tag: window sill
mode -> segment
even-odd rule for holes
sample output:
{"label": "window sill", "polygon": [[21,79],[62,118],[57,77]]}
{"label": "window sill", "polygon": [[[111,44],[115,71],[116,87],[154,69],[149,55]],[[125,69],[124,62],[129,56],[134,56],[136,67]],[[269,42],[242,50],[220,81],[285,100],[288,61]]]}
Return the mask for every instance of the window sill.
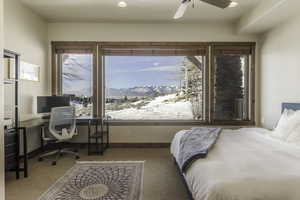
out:
{"label": "window sill", "polygon": [[247,127],[255,127],[255,124],[251,122],[252,123],[246,122],[248,121],[240,122],[242,121],[235,123],[237,122],[215,123],[209,123],[205,121],[182,120],[109,120],[106,122],[108,122],[110,126],[193,126],[214,127],[232,128]]}

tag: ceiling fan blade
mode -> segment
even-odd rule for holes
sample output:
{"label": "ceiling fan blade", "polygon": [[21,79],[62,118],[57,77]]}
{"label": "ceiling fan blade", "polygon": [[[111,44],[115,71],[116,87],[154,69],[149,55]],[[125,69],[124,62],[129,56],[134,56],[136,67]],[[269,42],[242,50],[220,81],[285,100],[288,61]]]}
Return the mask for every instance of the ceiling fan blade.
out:
{"label": "ceiling fan blade", "polygon": [[232,2],[232,0],[200,0],[202,1],[215,6],[220,8],[224,8],[223,9],[228,7]]}
{"label": "ceiling fan blade", "polygon": [[179,19],[179,18],[183,17],[184,14],[190,2],[189,0],[186,0],[182,2],[182,3],[175,14],[173,18],[175,19]]}

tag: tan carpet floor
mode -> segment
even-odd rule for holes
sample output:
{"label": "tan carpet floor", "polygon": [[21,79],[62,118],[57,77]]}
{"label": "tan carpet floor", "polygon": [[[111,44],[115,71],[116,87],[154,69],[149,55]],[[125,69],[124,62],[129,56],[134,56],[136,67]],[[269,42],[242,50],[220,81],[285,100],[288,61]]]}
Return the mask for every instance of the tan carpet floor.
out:
{"label": "tan carpet floor", "polygon": [[[88,156],[85,149],[80,150],[81,158],[80,160],[85,161],[117,160],[119,161],[134,160],[145,160],[144,183],[143,200],[188,200],[186,191],[169,152],[169,148],[149,149],[141,149],[127,148],[123,149],[117,148],[111,148],[113,149],[108,149],[104,156]],[[52,166],[50,160],[45,160],[42,162],[38,162],[36,158],[30,160],[29,165],[29,178],[16,180],[13,172],[6,175],[6,200],[35,200],[54,183],[59,178],[64,175],[66,171],[74,165],[74,159],[67,155],[60,158],[56,166]]]}

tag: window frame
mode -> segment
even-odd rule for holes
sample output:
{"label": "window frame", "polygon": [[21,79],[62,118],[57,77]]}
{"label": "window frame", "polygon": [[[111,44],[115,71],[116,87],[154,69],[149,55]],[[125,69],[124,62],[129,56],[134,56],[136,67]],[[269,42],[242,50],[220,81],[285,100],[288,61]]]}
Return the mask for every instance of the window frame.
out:
{"label": "window frame", "polygon": [[[133,55],[131,56],[142,55],[144,56],[151,55],[146,53],[141,54],[138,52],[139,50],[144,51],[164,51],[169,49],[173,49],[169,51],[174,51],[174,53],[168,54],[164,54],[163,56],[167,55],[176,56],[176,51],[184,50],[189,51],[196,49],[202,51],[206,51],[199,54],[205,54],[205,67],[208,69],[205,69],[204,74],[205,77],[208,77],[209,67],[208,59],[209,55],[209,46],[205,43],[178,43],[168,42],[164,43],[160,42],[149,43],[145,42],[133,42],[126,43],[128,42],[123,43],[115,42],[107,42],[103,43],[99,43],[99,50],[101,58],[101,68],[104,76],[105,73],[105,65],[103,57],[107,55],[104,52],[108,49],[119,49],[123,50],[128,51],[125,55]],[[204,114],[205,120],[170,120],[166,119],[160,120],[110,120],[112,124],[119,125],[143,125],[145,124],[150,125],[154,125],[183,124],[193,125],[208,124],[208,118],[209,114],[207,106],[209,100],[209,96],[206,92],[208,91],[208,84],[207,80],[203,80],[207,83],[203,86],[205,87],[204,99],[204,103],[205,107]],[[101,98],[104,105],[105,102],[105,78],[103,78],[103,90],[101,93]],[[103,113],[99,116],[104,116],[105,112],[105,105],[102,106]]]}
{"label": "window frame", "polygon": [[[211,116],[210,121],[212,125],[240,125],[253,126],[256,124],[255,117],[255,60],[255,53],[256,43],[212,43],[211,46],[210,68],[211,72],[209,77],[210,77],[210,116]],[[228,51],[241,52],[240,56],[241,55],[248,55],[248,73],[246,79],[248,83],[246,93],[248,97],[247,99],[248,115],[251,118],[248,120],[216,120],[214,117],[214,105],[215,91],[214,87],[215,83],[215,68],[216,66],[214,60],[215,56],[220,55],[216,52],[217,50],[224,51]],[[244,50],[247,53],[243,53]],[[225,55],[227,54],[222,54]]]}
{"label": "window frame", "polygon": [[[204,106],[205,120],[125,120],[110,120],[110,124],[117,126],[128,126],[161,125],[166,126],[170,125],[183,126],[197,125],[210,126],[224,125],[229,126],[251,126],[255,125],[255,53],[256,43],[252,42],[96,42],[56,42],[51,42],[52,50],[52,77],[51,90],[53,95],[59,95],[61,85],[61,81],[59,79],[61,71],[59,71],[57,54],[61,52],[65,53],[74,52],[93,52],[93,115],[99,117],[105,118],[105,64],[103,58],[107,49],[158,49],[156,50],[165,49],[193,49],[197,48],[204,49],[206,52],[205,58],[206,68],[204,72],[205,79],[204,80],[205,84],[204,101]],[[213,119],[214,81],[213,82],[214,70],[214,64],[213,60],[215,55],[213,50],[217,47],[224,47],[228,48],[232,47],[233,49],[246,47],[251,49],[251,65],[249,68],[251,76],[250,85],[248,86],[251,94],[248,101],[249,101],[251,120],[247,121],[217,121]],[[134,53],[130,54],[134,56]]]}
{"label": "window frame", "polygon": [[97,81],[98,79],[97,74],[98,68],[97,49],[97,45],[91,42],[52,42],[52,56],[51,79],[51,89],[52,95],[62,95],[62,59],[61,61],[62,54],[73,54],[71,53],[78,54],[92,54],[93,58],[92,75],[92,83],[93,89],[92,87],[93,95],[92,97],[93,101],[93,116],[97,116],[98,110],[98,104],[97,94],[98,86]]}

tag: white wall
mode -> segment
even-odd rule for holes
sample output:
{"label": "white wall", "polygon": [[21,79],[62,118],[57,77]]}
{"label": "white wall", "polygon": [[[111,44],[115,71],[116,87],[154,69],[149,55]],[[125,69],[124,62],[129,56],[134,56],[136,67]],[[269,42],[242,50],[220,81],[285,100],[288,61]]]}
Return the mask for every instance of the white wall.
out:
{"label": "white wall", "polygon": [[278,25],[276,28],[270,31],[263,36],[260,42],[261,46],[261,70],[260,68],[261,76],[261,119],[264,127],[273,128],[280,116],[281,108],[281,103],[286,102],[300,103],[300,97],[300,42],[299,38],[300,32],[300,16],[291,20],[286,23]]}
{"label": "white wall", "polygon": [[[0,200],[4,200],[5,198],[4,178],[4,135],[3,131],[4,131],[2,127],[3,127],[3,109],[0,109]],[[3,65],[3,33],[4,35],[3,26],[3,0],[0,0],[0,108],[3,108],[4,95],[3,94],[3,74],[4,70]]]}
{"label": "white wall", "polygon": [[[46,95],[50,94],[49,81],[50,77],[48,73],[48,53],[47,36],[48,32],[47,27],[47,22],[23,5],[17,0],[4,0],[4,28],[5,32],[4,39],[4,48],[17,52],[21,54],[21,60],[40,66],[40,82],[35,82],[31,81],[21,80],[19,84],[19,91],[20,117],[22,121],[36,117],[36,96],[41,95]],[[29,151],[39,146],[39,129],[32,129],[28,138],[29,146]],[[13,91],[13,88],[8,88],[12,86],[5,85],[5,104],[9,104],[10,100],[13,96],[9,93]]]}
{"label": "white wall", "polygon": [[4,25],[5,33],[4,42],[5,40],[4,48],[17,52],[21,54],[21,60],[40,66],[40,82],[20,80],[20,114],[21,120],[29,119],[35,116],[36,106],[33,102],[37,95],[44,95],[49,94],[49,86],[48,82],[49,78],[47,68],[48,51],[47,44],[47,23],[42,18],[35,14],[29,9],[25,7],[17,0],[4,0]]}
{"label": "white wall", "polygon": [[[235,33],[235,27],[230,24],[158,24],[116,24],[94,23],[50,23],[48,26],[49,43],[51,41],[163,41],[186,42],[227,41],[239,41],[252,42],[257,40],[256,36],[252,35],[239,35]],[[176,131],[190,127],[176,126],[125,126],[111,127],[111,141],[114,143],[170,143]],[[74,141],[81,142],[85,142],[87,137],[84,129],[81,129],[79,138]]]}
{"label": "white wall", "polygon": [[116,24],[94,23],[49,23],[49,40],[52,41],[173,41],[177,42],[192,41],[256,41],[256,37],[252,35],[239,35],[235,33],[235,26],[230,24],[178,24]]}
{"label": "white wall", "polygon": [[[111,143],[170,143],[175,133],[181,130],[192,128],[189,126],[113,126],[115,127],[110,127],[110,139]],[[74,142],[80,143],[87,142],[87,131],[84,127],[79,129],[79,134],[74,140]]]}

